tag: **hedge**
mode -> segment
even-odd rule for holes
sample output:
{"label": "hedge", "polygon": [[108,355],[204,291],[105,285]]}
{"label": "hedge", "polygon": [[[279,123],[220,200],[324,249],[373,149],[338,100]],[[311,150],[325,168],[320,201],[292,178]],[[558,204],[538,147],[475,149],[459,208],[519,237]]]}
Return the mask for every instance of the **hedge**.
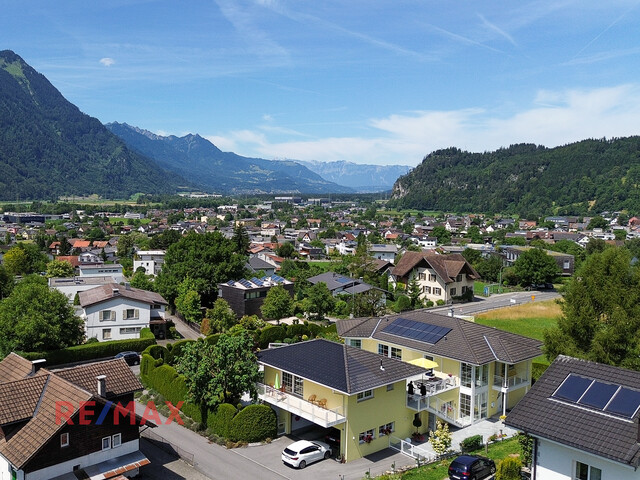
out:
{"label": "hedge", "polygon": [[249,405],[240,411],[231,421],[230,439],[234,441],[253,442],[261,441],[267,438],[275,438],[277,434],[277,422],[276,415],[272,408],[266,405]]}
{"label": "hedge", "polygon": [[268,327],[262,330],[259,342],[260,348],[267,348],[269,343],[282,342],[285,337],[286,339],[286,329],[282,326],[271,326],[273,327]]}
{"label": "hedge", "polygon": [[207,419],[207,427],[214,433],[219,436],[226,438],[230,438],[231,424],[238,411],[235,406],[227,403],[217,405],[217,408],[208,412]]}
{"label": "hedge", "polygon": [[286,331],[286,337],[291,338],[295,337],[300,338],[304,335],[309,336],[310,332],[308,326],[304,324],[293,324],[287,326]]}
{"label": "hedge", "polygon": [[495,480],[521,480],[521,474],[522,462],[517,458],[511,457],[507,457],[498,463],[495,478]]}
{"label": "hedge", "polygon": [[482,448],[483,444],[483,439],[482,435],[476,435],[465,438],[461,441],[460,446],[463,453],[469,452],[475,450]]}
{"label": "hedge", "polygon": [[221,334],[219,333],[214,333],[216,334],[212,334],[205,337],[205,341],[211,345],[216,345],[219,339]]}
{"label": "hedge", "polygon": [[140,339],[120,340],[88,343],[81,345],[69,347],[63,349],[44,352],[26,352],[20,353],[23,357],[29,360],[44,359],[47,361],[47,365],[52,366],[64,364],[111,357],[120,352],[127,351],[131,351],[140,352],[145,350],[148,346],[156,344],[156,340],[153,334],[149,328],[143,328],[140,333]]}
{"label": "hedge", "polygon": [[185,339],[174,342],[172,345],[171,354],[171,363],[173,363],[175,359],[181,357],[183,349],[187,344],[195,342],[197,340],[188,339]]}

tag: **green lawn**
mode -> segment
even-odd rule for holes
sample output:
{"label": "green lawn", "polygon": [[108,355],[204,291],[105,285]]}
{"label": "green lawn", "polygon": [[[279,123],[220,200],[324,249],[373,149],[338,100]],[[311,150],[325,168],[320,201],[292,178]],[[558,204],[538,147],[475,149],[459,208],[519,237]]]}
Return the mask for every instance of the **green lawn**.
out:
{"label": "green lawn", "polygon": [[[448,467],[453,459],[449,459],[431,464],[408,471],[400,477],[403,480],[442,480],[448,477]],[[518,442],[514,437],[506,440],[489,445],[487,455],[483,449],[471,453],[486,456],[493,459],[496,463],[510,455],[520,453],[520,448]]]}
{"label": "green lawn", "polygon": [[480,281],[474,281],[474,294],[480,296],[485,296],[484,292],[484,288],[490,284],[490,294],[501,293],[507,293],[513,291],[513,288],[503,286],[501,287],[496,283],[487,283]]}

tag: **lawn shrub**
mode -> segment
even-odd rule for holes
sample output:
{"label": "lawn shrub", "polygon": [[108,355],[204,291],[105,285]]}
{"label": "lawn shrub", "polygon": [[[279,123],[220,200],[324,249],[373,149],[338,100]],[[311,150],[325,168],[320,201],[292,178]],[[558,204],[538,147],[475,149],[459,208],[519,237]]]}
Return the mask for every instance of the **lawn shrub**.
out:
{"label": "lawn shrub", "polygon": [[483,444],[483,439],[482,435],[475,435],[468,437],[461,441],[460,446],[463,453],[465,453],[482,448]]}
{"label": "lawn shrub", "polygon": [[259,346],[263,349],[268,347],[269,343],[273,343],[280,342],[287,337],[285,327],[281,326],[270,326],[263,329],[260,335]]}
{"label": "lawn shrub", "polygon": [[232,420],[229,438],[233,441],[255,442],[263,440],[267,438],[274,438],[277,434],[277,422],[276,415],[272,408],[266,405],[249,405],[240,411]]}
{"label": "lawn shrub", "polygon": [[207,417],[207,426],[211,432],[221,437],[229,438],[230,436],[232,420],[236,415],[238,411],[232,404],[224,403],[219,405],[213,410],[209,410]]}
{"label": "lawn shrub", "polygon": [[507,457],[498,463],[495,478],[495,480],[521,480],[521,473],[522,463],[519,458],[511,457]]}

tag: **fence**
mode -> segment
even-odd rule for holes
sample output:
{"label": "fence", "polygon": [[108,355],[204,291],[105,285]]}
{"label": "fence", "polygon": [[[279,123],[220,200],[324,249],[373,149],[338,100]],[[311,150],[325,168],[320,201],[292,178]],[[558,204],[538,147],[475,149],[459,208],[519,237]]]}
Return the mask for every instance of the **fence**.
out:
{"label": "fence", "polygon": [[409,439],[404,440],[394,436],[390,436],[389,443],[390,448],[394,449],[423,463],[429,463],[434,461],[437,459],[437,455],[429,449],[427,445],[413,445]]}
{"label": "fence", "polygon": [[174,444],[168,441],[161,436],[154,432],[151,428],[149,428],[142,430],[141,437],[145,438],[161,449],[170,454],[176,455],[190,465],[193,466],[195,465],[193,454]]}

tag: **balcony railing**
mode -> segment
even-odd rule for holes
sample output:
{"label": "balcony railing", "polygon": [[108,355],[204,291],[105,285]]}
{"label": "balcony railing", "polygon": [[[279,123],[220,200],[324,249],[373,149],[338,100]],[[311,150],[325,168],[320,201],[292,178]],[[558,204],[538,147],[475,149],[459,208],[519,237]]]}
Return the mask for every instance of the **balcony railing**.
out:
{"label": "balcony railing", "polygon": [[469,425],[473,422],[472,418],[469,416],[460,417],[460,411],[450,402],[446,402],[435,396],[429,396],[423,397],[419,395],[407,395],[407,407],[419,411],[427,410],[433,413],[437,416],[449,422],[461,427]]}
{"label": "balcony railing", "polygon": [[496,387],[509,388],[513,388],[525,384],[529,384],[529,379],[525,377],[515,376],[504,377],[498,375],[494,375],[494,379],[493,384]]}
{"label": "balcony railing", "polygon": [[299,397],[290,393],[284,392],[268,385],[257,383],[258,398],[263,401],[269,403],[324,427],[329,427],[346,422],[346,418],[343,414],[342,407],[331,409],[327,409]]}

